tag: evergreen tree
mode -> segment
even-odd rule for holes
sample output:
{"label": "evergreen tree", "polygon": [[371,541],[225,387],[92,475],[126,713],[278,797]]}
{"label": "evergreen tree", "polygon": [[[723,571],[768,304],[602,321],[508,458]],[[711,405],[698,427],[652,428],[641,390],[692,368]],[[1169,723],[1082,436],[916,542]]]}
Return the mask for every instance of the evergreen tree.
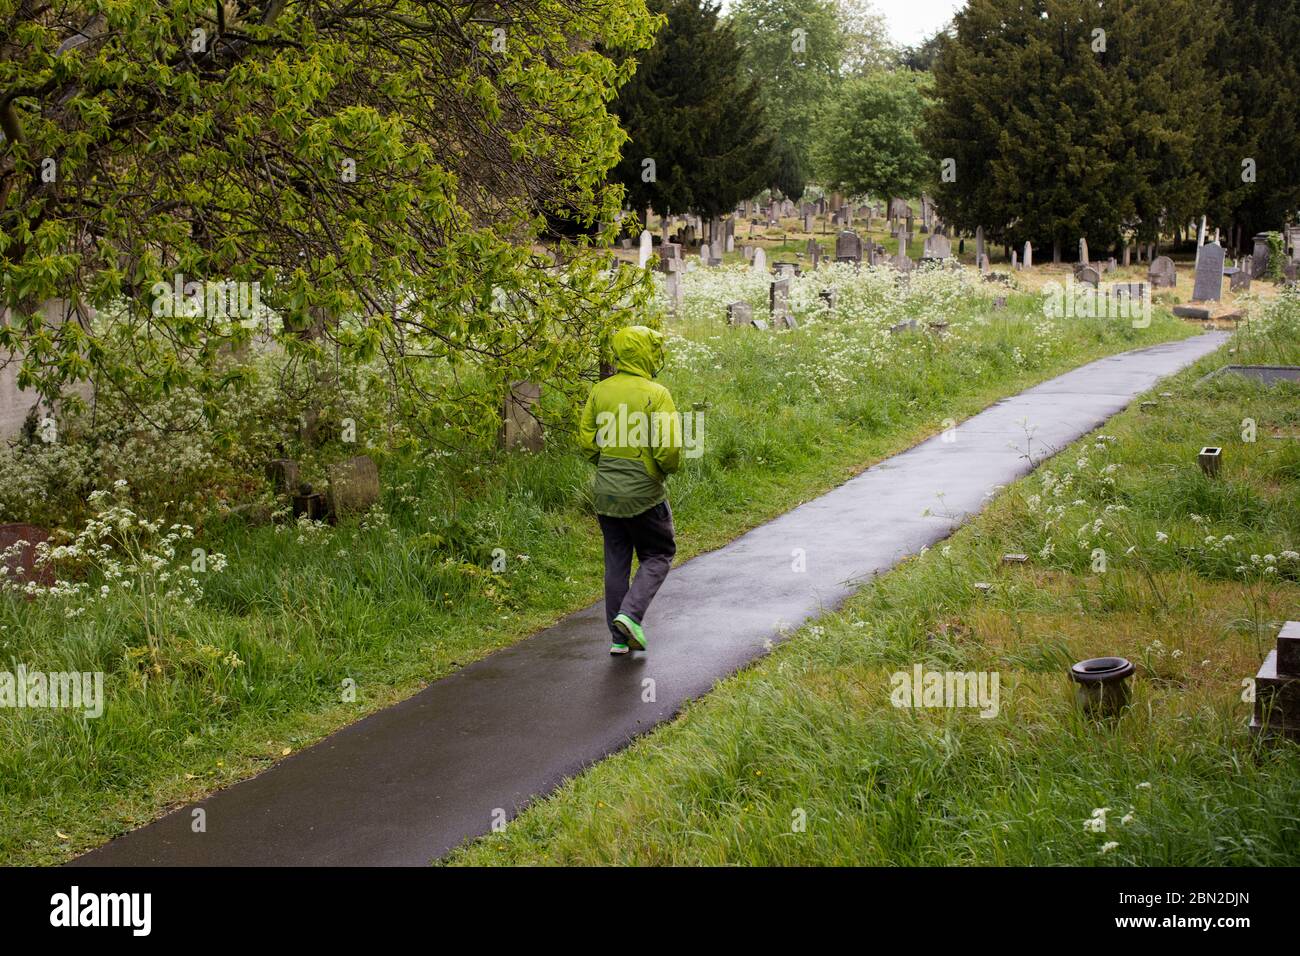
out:
{"label": "evergreen tree", "polygon": [[[1277,229],[1287,221],[1293,221],[1300,210],[1300,53],[1300,5],[1252,0],[1226,0],[1226,29],[1215,57],[1225,75],[1224,100],[1226,114],[1239,120],[1220,159],[1216,213],[1240,225],[1243,243],[1256,233]],[[1254,160],[1254,182],[1243,181],[1243,160]]]}
{"label": "evergreen tree", "polygon": [[625,186],[627,200],[638,212],[651,205],[659,213],[695,213],[709,219],[733,209],[738,201],[760,192],[771,180],[775,163],[773,138],[765,123],[757,81],[742,74],[740,49],[731,25],[718,20],[718,6],[706,0],[658,0],[649,6],[666,19],[655,46],[641,55],[635,76],[621,91],[613,107],[629,137],[613,176]]}
{"label": "evergreen tree", "polygon": [[1201,2],[1168,0],[1158,4],[1127,4],[1117,0],[972,0],[955,18],[953,35],[943,39],[935,65],[936,103],[930,112],[926,140],[937,163],[953,159],[951,182],[936,165],[935,195],[943,218],[966,230],[982,225],[991,239],[1058,246],[1071,255],[1078,237],[1087,237],[1094,249],[1106,248],[1129,232],[1153,239],[1162,221],[1172,224],[1203,210],[1209,196],[1212,161],[1221,114],[1217,81],[1205,65],[1215,34]]}

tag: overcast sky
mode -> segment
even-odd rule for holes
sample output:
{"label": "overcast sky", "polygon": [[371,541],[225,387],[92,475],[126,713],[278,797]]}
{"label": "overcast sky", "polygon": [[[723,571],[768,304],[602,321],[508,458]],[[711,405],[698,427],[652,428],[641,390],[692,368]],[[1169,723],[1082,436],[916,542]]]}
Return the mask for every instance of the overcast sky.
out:
{"label": "overcast sky", "polygon": [[891,40],[900,45],[915,45],[933,33],[951,19],[956,10],[964,5],[964,0],[874,0],[875,7],[886,19]]}

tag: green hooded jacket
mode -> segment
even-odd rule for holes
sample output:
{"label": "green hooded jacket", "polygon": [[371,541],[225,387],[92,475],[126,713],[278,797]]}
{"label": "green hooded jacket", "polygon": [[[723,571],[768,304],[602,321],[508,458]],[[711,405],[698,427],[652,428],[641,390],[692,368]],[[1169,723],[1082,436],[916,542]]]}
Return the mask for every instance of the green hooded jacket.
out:
{"label": "green hooded jacket", "polygon": [[612,346],[617,372],[594,385],[579,422],[580,447],[598,467],[594,485],[595,508],[598,514],[617,517],[634,517],[666,499],[665,477],[681,467],[681,422],[668,389],[653,380],[666,363],[663,336],[657,331],[641,325],[622,328],[614,334]]}

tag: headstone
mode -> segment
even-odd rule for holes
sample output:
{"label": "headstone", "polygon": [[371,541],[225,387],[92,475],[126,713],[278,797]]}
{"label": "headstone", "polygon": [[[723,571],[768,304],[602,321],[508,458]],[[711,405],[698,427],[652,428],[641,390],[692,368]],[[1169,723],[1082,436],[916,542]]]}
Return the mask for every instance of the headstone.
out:
{"label": "headstone", "polygon": [[1024,245],[1023,256],[1022,255],[1023,268],[1028,269],[1033,268],[1033,249],[1030,242],[1026,241]]}
{"label": "headstone", "polygon": [[806,248],[806,254],[814,270],[818,267],[821,256],[821,248],[819,243],[814,239],[809,239]]}
{"label": "headstone", "polygon": [[1231,275],[1229,285],[1231,292],[1246,292],[1250,290],[1251,284],[1251,273],[1246,269],[1240,269]]}
{"label": "headstone", "polygon": [[1122,247],[1122,265],[1127,268],[1131,265],[1131,251],[1129,246],[1126,242]]}
{"label": "headstone", "polygon": [[837,303],[838,296],[836,288],[832,287],[819,291],[819,297],[825,305],[828,310],[834,310]]}
{"label": "headstone", "polygon": [[792,277],[798,274],[799,271],[797,262],[779,261],[773,264],[774,271],[778,278],[783,277]]}
{"label": "headstone", "polygon": [[1178,317],[1200,320],[1207,320],[1211,317],[1209,308],[1190,305],[1177,305],[1172,308],[1172,313]]}
{"label": "headstone", "polygon": [[1017,252],[1014,250],[1012,250],[1011,255],[1011,266],[1013,270],[1019,270],[1019,261]]}
{"label": "headstone", "polygon": [[1197,261],[1194,278],[1193,301],[1219,301],[1221,297],[1224,259],[1224,249],[1216,243],[1209,243],[1201,248]]}
{"label": "headstone", "polygon": [[1088,247],[1086,238],[1081,237],[1079,240],[1079,258],[1078,260],[1081,265],[1086,266],[1090,264]]}
{"label": "headstone", "polygon": [[640,237],[640,241],[638,257],[638,266],[644,268],[651,256],[653,248],[651,233],[647,230],[643,230]]}
{"label": "headstone", "polygon": [[933,233],[926,238],[923,248],[923,254],[924,258],[945,259],[950,258],[952,253],[950,240],[945,236]]}
{"label": "headstone", "polygon": [[978,226],[975,233],[976,249],[975,255],[977,265],[983,262],[985,257],[985,240],[984,231],[982,226]]}
{"label": "headstone", "polygon": [[1253,237],[1252,268],[1252,278],[1263,279],[1267,274],[1270,251],[1267,234],[1260,233]]}
{"label": "headstone", "polygon": [[727,307],[727,316],[728,324],[732,326],[742,326],[750,324],[753,318],[752,307],[749,303],[740,301],[730,303]]}
{"label": "headstone", "polygon": [[837,234],[835,252],[836,260],[851,259],[860,262],[862,257],[862,240],[857,234],[850,231],[843,231]]}
{"label": "headstone", "polygon": [[789,306],[790,278],[780,278],[770,283],[769,294],[769,309],[773,327],[780,327],[787,324],[786,320],[790,313]]}
{"label": "headstone", "polygon": [[278,494],[290,494],[297,490],[300,483],[300,469],[297,461],[290,459],[277,459],[268,462],[266,469],[266,475],[274,491]]}
{"label": "headstone", "polygon": [[[680,311],[683,301],[683,295],[682,274],[676,269],[672,269],[665,274],[665,292],[668,300],[670,312],[675,315]],[[676,265],[676,261],[670,264]]]}
{"label": "headstone", "polygon": [[814,216],[810,213],[805,213],[803,217],[803,231],[807,233],[812,233],[814,229]]}
{"label": "headstone", "polygon": [[1252,718],[1249,726],[1252,736],[1262,740],[1282,738],[1300,742],[1300,621],[1285,621],[1276,637],[1276,646],[1268,652],[1254,680],[1255,694]]}
{"label": "headstone", "polygon": [[752,268],[753,272],[766,274],[767,270],[766,257],[764,250],[760,247],[755,247],[753,255]]}
{"label": "headstone", "polygon": [[[37,564],[37,546],[49,539],[50,531],[32,524],[17,523],[0,525],[0,553],[14,551],[2,564],[8,571],[0,579],[13,585],[24,586],[31,583],[46,587],[55,585],[55,576],[52,568],[46,563]],[[19,542],[26,542],[21,548],[17,547]]]}
{"label": "headstone", "polygon": [[1151,262],[1148,272],[1148,281],[1153,289],[1172,288],[1176,287],[1176,269],[1172,260],[1166,256],[1159,256]]}
{"label": "headstone", "polygon": [[[328,467],[328,502],[331,513],[338,517],[366,512],[379,500],[380,492],[378,468],[373,459],[368,456],[358,456]],[[515,383],[515,394],[521,394],[527,405],[517,405],[532,426],[526,427],[519,421],[517,425],[519,431],[512,432],[508,398],[506,416],[503,422],[503,432],[507,449],[523,445],[532,451],[540,450],[542,442],[541,426],[528,410],[535,406],[540,395],[540,386],[529,383]],[[510,444],[512,436],[517,444]]]}
{"label": "headstone", "polygon": [[1077,281],[1083,285],[1088,285],[1095,289],[1098,288],[1100,276],[1098,270],[1089,266],[1080,270],[1077,276]]}

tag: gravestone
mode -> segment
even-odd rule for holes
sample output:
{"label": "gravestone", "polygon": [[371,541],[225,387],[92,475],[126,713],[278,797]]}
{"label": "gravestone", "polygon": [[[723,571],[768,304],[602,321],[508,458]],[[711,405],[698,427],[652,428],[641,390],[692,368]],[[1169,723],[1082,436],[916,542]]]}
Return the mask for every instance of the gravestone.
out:
{"label": "gravestone", "polygon": [[975,233],[976,249],[975,253],[977,266],[985,260],[985,240],[984,231],[982,226],[978,226]]}
{"label": "gravestone", "polygon": [[[681,272],[674,268],[669,270],[665,275],[665,292],[668,300],[670,311],[675,315],[679,312],[683,302],[683,289]],[[670,264],[677,265],[676,261]]]}
{"label": "gravestone", "polygon": [[760,247],[755,247],[753,251],[752,270],[757,273],[767,273],[766,256],[764,250]]}
{"label": "gravestone", "polygon": [[803,217],[803,231],[811,234],[814,230],[814,218],[811,213],[805,213]]}
{"label": "gravestone", "polygon": [[647,230],[643,230],[640,237],[640,241],[638,257],[638,266],[644,268],[652,254],[653,248],[651,233]]}
{"label": "gravestone", "polygon": [[794,262],[782,261],[777,261],[773,266],[775,274],[779,277],[791,277],[799,274],[798,264]]}
{"label": "gravestone", "polygon": [[1100,276],[1097,269],[1088,266],[1080,270],[1077,276],[1077,281],[1082,285],[1086,285],[1090,286],[1094,289],[1098,288]]}
{"label": "gravestone", "polygon": [[1261,279],[1267,275],[1268,263],[1270,252],[1267,234],[1260,233],[1253,237],[1252,265],[1252,278]]}
{"label": "gravestone", "polygon": [[277,459],[268,462],[266,469],[266,475],[274,491],[278,494],[288,494],[294,492],[300,484],[300,469],[297,461],[290,459]]}
{"label": "gravestone", "polygon": [[836,238],[835,256],[838,262],[849,258],[860,263],[862,256],[862,240],[856,233],[849,231],[841,231]]}
{"label": "gravestone", "polygon": [[769,309],[773,327],[781,327],[787,324],[786,319],[790,316],[789,303],[789,296],[791,280],[787,278],[780,278],[770,283],[769,296]]}
{"label": "gravestone", "polygon": [[806,255],[810,261],[811,266],[814,270],[818,267],[821,256],[821,248],[819,243],[813,239],[809,239],[806,248]]}
{"label": "gravestone", "polygon": [[837,289],[832,287],[819,291],[819,297],[825,305],[828,310],[834,310],[836,306],[838,297]]}
{"label": "gravestone", "polygon": [[1131,264],[1131,255],[1130,248],[1126,242],[1122,247],[1122,263],[1124,267],[1129,267]]}
{"label": "gravestone", "polygon": [[945,236],[937,234],[931,234],[926,238],[923,248],[923,254],[924,258],[945,259],[950,258],[952,253],[950,240]]}
{"label": "gravestone", "polygon": [[1231,292],[1246,292],[1250,290],[1251,284],[1251,275],[1249,269],[1239,269],[1230,276],[1229,287]]}
{"label": "gravestone", "polygon": [[1011,252],[1011,268],[1014,270],[1020,270],[1019,261],[1017,252],[1013,249]]}
{"label": "gravestone", "polygon": [[[338,517],[367,512],[380,498],[379,474],[376,463],[368,456],[358,456],[328,467],[328,503],[331,514]],[[542,441],[541,426],[527,411],[522,412],[531,424],[531,429],[516,436],[517,444],[526,445],[530,451],[540,450]],[[540,395],[540,386],[522,382],[515,385],[516,394],[522,393],[531,410]],[[509,410],[502,424],[507,448],[518,446],[510,444],[511,428]]]}
{"label": "gravestone", "polygon": [[1166,256],[1158,256],[1151,262],[1148,273],[1148,281],[1153,289],[1172,288],[1176,287],[1176,269],[1172,260]]}
{"label": "gravestone", "polygon": [[1033,267],[1033,249],[1030,242],[1026,241],[1023,248],[1022,262],[1024,269],[1029,269]]}
{"label": "gravestone", "polygon": [[727,307],[727,319],[729,325],[736,326],[742,326],[750,324],[753,318],[752,307],[748,302],[737,301],[730,303]]}
{"label": "gravestone", "polygon": [[1219,301],[1221,297],[1224,261],[1224,248],[1216,243],[1209,243],[1201,248],[1196,265],[1194,277],[1193,301]]}
{"label": "gravestone", "polygon": [[1255,688],[1254,708],[1249,728],[1253,736],[1264,739],[1283,737],[1300,742],[1300,621],[1285,621],[1277,635],[1275,647],[1269,651],[1254,680]]}
{"label": "gravestone", "polygon": [[1084,266],[1088,266],[1090,264],[1088,247],[1086,238],[1081,237],[1078,244],[1079,250],[1079,263]]}
{"label": "gravestone", "polygon": [[[7,571],[2,580],[18,585],[33,583],[48,588],[56,583],[53,569],[46,563],[37,564],[37,546],[49,540],[50,532],[39,526],[23,523],[0,525],[0,553],[13,552],[2,562]],[[18,542],[26,542],[22,547],[18,547]]]}

